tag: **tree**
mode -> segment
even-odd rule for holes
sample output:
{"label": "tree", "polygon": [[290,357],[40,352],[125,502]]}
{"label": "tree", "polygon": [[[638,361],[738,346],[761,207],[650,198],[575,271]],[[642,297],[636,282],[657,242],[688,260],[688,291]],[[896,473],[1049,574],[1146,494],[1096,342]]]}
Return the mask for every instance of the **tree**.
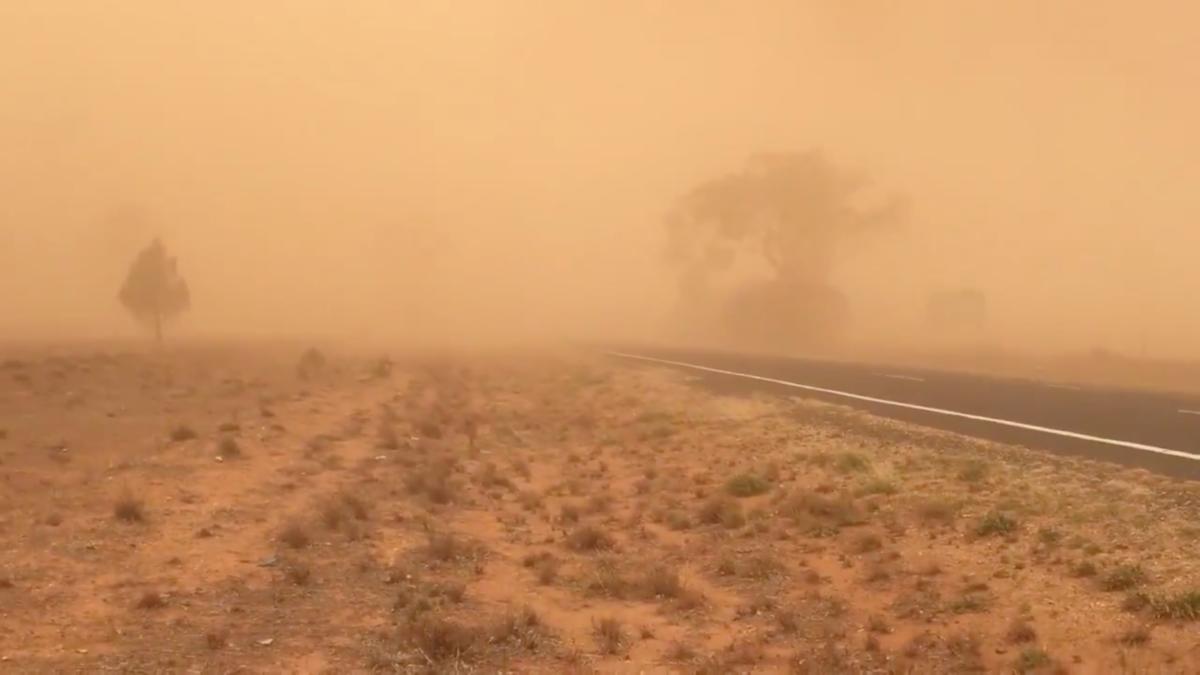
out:
{"label": "tree", "polygon": [[[679,267],[681,299],[685,316],[710,317],[723,337],[748,338],[758,346],[785,348],[825,341],[837,332],[848,316],[846,299],[829,281],[842,242],[855,235],[898,223],[904,209],[901,201],[893,196],[874,206],[862,206],[866,180],[829,162],[819,151],[754,155],[744,168],[700,184],[680,199],[667,218],[668,258]],[[716,290],[717,280],[737,267],[756,271],[759,280],[742,280],[739,286],[721,295]]]}
{"label": "tree", "polygon": [[138,320],[153,327],[157,341],[162,342],[162,324],[167,321],[190,308],[190,293],[186,281],[179,275],[176,258],[170,257],[160,239],[155,239],[140,252],[131,265],[119,295],[120,302]]}

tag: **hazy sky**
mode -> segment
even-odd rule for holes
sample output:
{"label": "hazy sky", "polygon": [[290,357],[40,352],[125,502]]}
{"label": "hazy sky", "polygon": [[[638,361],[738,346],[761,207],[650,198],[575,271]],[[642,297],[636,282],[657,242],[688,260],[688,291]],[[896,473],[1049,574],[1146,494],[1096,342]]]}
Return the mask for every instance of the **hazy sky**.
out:
{"label": "hazy sky", "polygon": [[1025,348],[1108,348],[1200,357],[1199,267],[1200,167],[1200,49],[1194,41],[1200,9],[1192,2],[884,0],[762,1],[336,1],[4,0],[0,7],[0,332],[104,335],[131,329],[114,296],[135,249],[160,231],[179,256],[196,300],[189,329],[231,332],[315,330],[540,333],[599,329],[652,330],[673,289],[658,259],[662,215],[673,199],[698,180],[734,168],[753,152],[821,147],[837,161],[867,171],[881,189],[907,194],[913,210],[905,227],[851,250],[839,275],[866,328],[879,335],[911,335],[927,293],[940,287],[977,286],[992,299],[994,341]]}

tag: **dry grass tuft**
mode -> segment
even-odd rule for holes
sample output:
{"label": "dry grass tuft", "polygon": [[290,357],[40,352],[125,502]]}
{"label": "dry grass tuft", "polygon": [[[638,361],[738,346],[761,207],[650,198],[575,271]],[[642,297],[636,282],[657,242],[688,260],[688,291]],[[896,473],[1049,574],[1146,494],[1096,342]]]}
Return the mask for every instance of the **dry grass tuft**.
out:
{"label": "dry grass tuft", "polygon": [[627,645],[628,641],[623,625],[616,617],[605,617],[593,621],[593,632],[599,649],[602,654],[613,655],[621,653]]}
{"label": "dry grass tuft", "polygon": [[578,528],[569,534],[567,538],[567,543],[569,547],[577,551],[590,552],[609,550],[616,546],[613,538],[607,533],[592,524],[587,524]]}
{"label": "dry grass tuft", "polygon": [[145,522],[145,517],[144,500],[134,494],[130,488],[126,488],[118,497],[114,503],[113,512],[114,516],[119,520],[126,522]]}
{"label": "dry grass tuft", "polygon": [[311,542],[310,536],[302,523],[297,520],[292,520],[285,524],[279,535],[279,541],[294,549],[299,549],[307,547]]}

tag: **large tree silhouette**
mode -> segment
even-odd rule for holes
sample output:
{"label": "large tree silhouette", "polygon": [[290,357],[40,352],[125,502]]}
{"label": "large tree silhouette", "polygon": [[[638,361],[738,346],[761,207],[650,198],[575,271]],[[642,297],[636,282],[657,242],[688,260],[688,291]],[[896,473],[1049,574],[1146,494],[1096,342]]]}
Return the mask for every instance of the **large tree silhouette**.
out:
{"label": "large tree silhouette", "polygon": [[[843,325],[848,314],[846,299],[829,281],[842,242],[855,234],[893,225],[900,219],[903,204],[893,197],[876,206],[861,205],[866,182],[861,176],[832,164],[820,151],[754,155],[742,169],[702,183],[681,198],[667,217],[669,259],[678,265],[683,316],[707,315],[724,337],[753,342],[757,347],[790,348],[828,341]],[[736,266],[760,269],[759,280],[746,281],[722,294],[713,289],[716,279]]]}
{"label": "large tree silhouette", "polygon": [[168,256],[165,247],[160,240],[155,239],[140,252],[131,265],[119,295],[120,301],[135,318],[152,328],[158,342],[162,341],[164,323],[190,308],[190,294],[187,282],[179,275],[176,258]]}

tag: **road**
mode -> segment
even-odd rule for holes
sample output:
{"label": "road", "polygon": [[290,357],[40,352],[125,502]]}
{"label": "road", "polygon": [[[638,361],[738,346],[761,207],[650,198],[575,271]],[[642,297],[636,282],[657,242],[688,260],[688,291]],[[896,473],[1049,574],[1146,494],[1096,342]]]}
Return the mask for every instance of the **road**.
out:
{"label": "road", "polygon": [[1200,396],[1080,386],[1038,381],[867,364],[666,348],[627,348],[609,353],[616,358],[683,369],[701,375],[710,386],[723,391],[758,390],[809,397],[851,406],[882,416],[986,439],[1139,467],[1180,478],[1200,479]]}

